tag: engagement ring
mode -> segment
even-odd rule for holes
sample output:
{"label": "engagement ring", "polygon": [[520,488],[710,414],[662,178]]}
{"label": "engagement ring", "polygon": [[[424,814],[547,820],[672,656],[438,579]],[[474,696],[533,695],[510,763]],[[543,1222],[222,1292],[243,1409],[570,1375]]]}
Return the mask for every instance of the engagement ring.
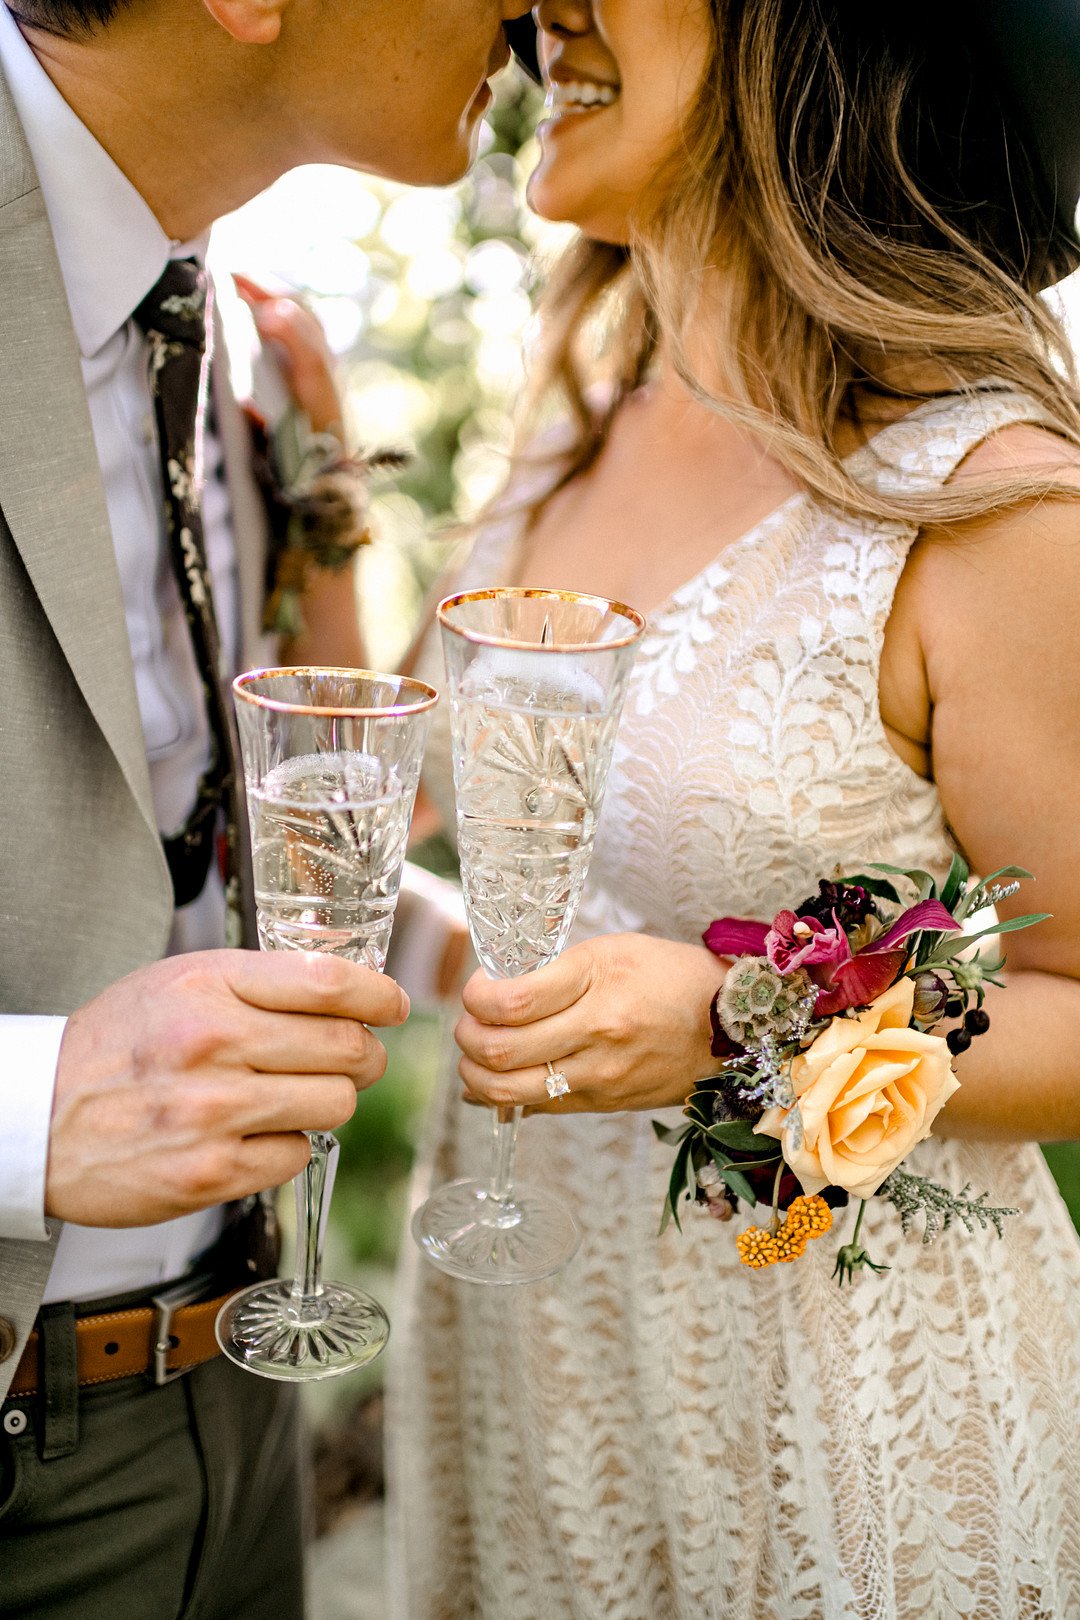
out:
{"label": "engagement ring", "polygon": [[565,1074],[561,1071],[555,1070],[552,1064],[547,1062],[548,1075],[545,1084],[550,1099],[554,1100],[569,1093],[570,1087]]}

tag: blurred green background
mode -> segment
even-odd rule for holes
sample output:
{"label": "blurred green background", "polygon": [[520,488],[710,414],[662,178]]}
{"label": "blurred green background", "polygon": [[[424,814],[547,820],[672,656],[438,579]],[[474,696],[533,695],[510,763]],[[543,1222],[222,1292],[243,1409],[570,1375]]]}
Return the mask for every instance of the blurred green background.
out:
{"label": "blurred green background", "polygon": [[[404,447],[413,455],[408,469],[375,494],[375,544],[363,553],[358,590],[371,659],[377,667],[393,666],[412,637],[425,598],[452,555],[461,527],[501,483],[528,338],[535,280],[566,234],[529,217],[523,197],[538,106],[538,94],[512,72],[504,75],[484,131],[483,155],[469,179],[451,190],[410,190],[335,168],[307,168],[294,172],[216,229],[213,253],[218,265],[242,270],[272,285],[300,292],[319,315],[339,360],[359,441],[368,448]],[[343,1148],[332,1210],[334,1259],[374,1276],[392,1266],[402,1230],[407,1181],[419,1125],[438,1069],[441,1038],[436,1018],[417,1013],[405,1030],[390,1035],[391,1062],[385,1080],[362,1096],[355,1117],[341,1133]],[[1048,1148],[1047,1158],[1080,1224],[1080,1144]],[[415,853],[421,861],[444,873],[449,867],[447,846],[435,843]],[[1080,281],[1075,277],[1065,300],[1080,312]]]}

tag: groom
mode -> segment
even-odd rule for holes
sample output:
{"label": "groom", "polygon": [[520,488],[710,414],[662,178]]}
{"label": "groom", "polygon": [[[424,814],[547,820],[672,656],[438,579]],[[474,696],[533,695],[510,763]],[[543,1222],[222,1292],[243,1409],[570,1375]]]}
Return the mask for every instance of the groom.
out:
{"label": "groom", "polygon": [[[216,700],[213,666],[275,657],[259,640],[265,545],[243,424],[218,352],[209,406],[198,391],[206,314],[201,240],[211,223],[299,163],[337,162],[412,183],[447,184],[468,168],[487,98],[486,81],[507,59],[503,24],[527,10],[521,0],[13,0],[0,9],[0,1134],[0,1614],[50,1620],[181,1616],[289,1620],[302,1614],[299,1484],[292,1391],[237,1371],[215,1352],[211,1323],[222,1295],[272,1264],[258,1192],[293,1175],[306,1160],[304,1129],[339,1125],[382,1069],[382,1048],[366,1026],[400,1022],[408,1005],[392,981],[337,960],[223,950],[226,890],[214,859],[216,829],[236,823],[225,712]],[[196,451],[205,470],[200,499],[180,476]]]}

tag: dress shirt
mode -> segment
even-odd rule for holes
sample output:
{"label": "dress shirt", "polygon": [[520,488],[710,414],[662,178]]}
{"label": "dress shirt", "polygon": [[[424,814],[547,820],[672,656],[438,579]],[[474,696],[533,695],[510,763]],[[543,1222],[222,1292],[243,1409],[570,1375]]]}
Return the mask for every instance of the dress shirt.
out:
{"label": "dress shirt", "polygon": [[[37,170],[71,310],[114,541],[158,827],[167,835],[179,830],[194,803],[197,783],[209,755],[208,726],[190,637],[166,546],[163,497],[145,339],[130,317],[172,257],[202,257],[202,244],[171,243],[143,199],[53,86],[5,5],[0,3],[0,60]],[[0,1236],[44,1240],[44,1185],[55,1070],[65,1019],[4,1015],[0,1017]],[[221,1210],[212,1210],[150,1227],[119,1230],[63,1227],[44,1300],[86,1299],[154,1285],[177,1276],[221,1231]],[[237,644],[237,586],[230,513],[217,439],[207,432],[203,443],[206,546],[225,655],[232,664]],[[201,897],[175,914],[169,952],[219,946],[224,940],[224,902],[216,868]]]}

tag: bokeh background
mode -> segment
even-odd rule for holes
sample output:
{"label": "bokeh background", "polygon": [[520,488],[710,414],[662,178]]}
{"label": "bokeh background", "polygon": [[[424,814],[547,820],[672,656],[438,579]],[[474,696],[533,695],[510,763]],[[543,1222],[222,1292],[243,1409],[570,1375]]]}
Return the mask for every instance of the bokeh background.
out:
{"label": "bokeh background", "polygon": [[[297,170],[215,229],[216,264],[244,271],[269,286],[301,294],[319,316],[337,356],[355,430],[365,448],[404,448],[412,454],[408,468],[375,491],[375,543],[362,554],[357,585],[370,658],[376,666],[393,667],[412,638],[423,604],[461,539],[464,526],[499,485],[505,471],[513,405],[522,383],[535,286],[566,233],[529,217],[523,185],[532,163],[538,94],[512,70],[504,75],[484,130],[481,159],[469,179],[451,190],[410,190],[330,167]],[[388,1076],[362,1097],[354,1119],[342,1133],[343,1151],[332,1211],[331,1264],[361,1276],[389,1301],[394,1256],[401,1236],[406,1184],[420,1120],[438,1067],[441,1036],[435,1015],[417,1015],[393,1040]],[[1048,1157],[1074,1213],[1080,1221],[1080,1145],[1048,1149]],[[368,1397],[381,1372],[377,1363],[368,1384],[340,1381],[323,1400]],[[436,841],[417,851],[419,860],[444,873],[451,869],[448,850]],[[1058,290],[1080,333],[1080,277]]]}

